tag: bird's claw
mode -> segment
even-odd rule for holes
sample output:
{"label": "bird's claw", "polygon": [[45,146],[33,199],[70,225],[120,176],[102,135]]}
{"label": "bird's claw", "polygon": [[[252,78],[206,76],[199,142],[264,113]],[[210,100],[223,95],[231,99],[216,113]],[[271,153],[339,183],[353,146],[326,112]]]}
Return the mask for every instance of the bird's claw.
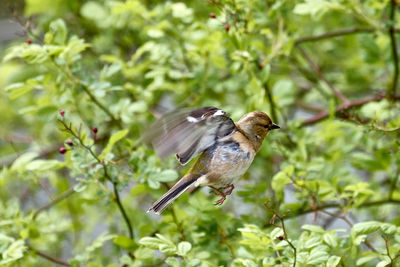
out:
{"label": "bird's claw", "polygon": [[226,195],[230,195],[232,192],[234,188],[234,185],[232,184],[229,185],[223,188],[224,189],[222,190],[229,189],[223,193]]}
{"label": "bird's claw", "polygon": [[226,198],[226,196],[221,196],[221,198],[216,201],[215,204],[216,205],[222,205],[224,202]]}
{"label": "bird's claw", "polygon": [[[216,205],[222,205],[224,202],[226,198],[226,196],[231,194],[234,188],[234,186],[235,185],[231,184],[227,186],[222,188],[223,189],[219,189],[212,186],[210,186],[213,190],[213,194],[219,196],[221,196],[221,198],[216,201],[215,204]],[[228,190],[224,191],[225,189],[229,189]]]}

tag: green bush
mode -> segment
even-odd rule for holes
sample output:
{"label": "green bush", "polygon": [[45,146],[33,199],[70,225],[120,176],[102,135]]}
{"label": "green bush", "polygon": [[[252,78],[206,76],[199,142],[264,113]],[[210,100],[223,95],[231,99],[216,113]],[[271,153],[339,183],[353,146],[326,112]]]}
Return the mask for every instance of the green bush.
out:
{"label": "green bush", "polygon": [[[56,263],[67,266],[344,266],[400,266],[400,187],[400,110],[398,88],[398,1],[269,0],[154,1],[127,0],[123,1],[26,0],[22,15],[15,12],[14,17],[25,29],[27,36],[3,45],[0,82],[1,149],[0,198],[0,266],[52,266]],[[198,107],[211,105],[223,108],[235,121],[244,113],[255,110],[266,111],[283,129],[269,135],[248,172],[222,207],[213,206],[215,196],[204,190],[184,194],[161,216],[146,213],[152,202],[163,194],[189,167],[181,167],[172,156],[162,162],[150,148],[140,144],[140,136],[155,117],[174,107]]]}

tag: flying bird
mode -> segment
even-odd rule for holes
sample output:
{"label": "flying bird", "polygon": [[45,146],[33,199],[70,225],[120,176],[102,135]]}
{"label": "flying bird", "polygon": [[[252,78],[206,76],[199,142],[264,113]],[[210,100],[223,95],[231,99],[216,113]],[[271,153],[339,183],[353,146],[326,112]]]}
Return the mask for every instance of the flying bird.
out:
{"label": "flying bird", "polygon": [[148,212],[153,211],[158,215],[178,197],[191,186],[210,186],[221,198],[214,204],[221,205],[225,200],[227,195],[231,194],[234,188],[234,184],[249,168],[265,137],[269,131],[280,128],[277,124],[273,123],[268,115],[260,111],[254,111],[246,114],[236,123],[222,110],[215,107],[205,107],[197,109],[182,111],[175,111],[166,115],[151,125],[144,135],[142,140],[148,144],[152,144],[158,155],[162,158],[175,153],[178,160],[183,166],[197,155],[201,154],[185,175],[167,192],[149,208]]}

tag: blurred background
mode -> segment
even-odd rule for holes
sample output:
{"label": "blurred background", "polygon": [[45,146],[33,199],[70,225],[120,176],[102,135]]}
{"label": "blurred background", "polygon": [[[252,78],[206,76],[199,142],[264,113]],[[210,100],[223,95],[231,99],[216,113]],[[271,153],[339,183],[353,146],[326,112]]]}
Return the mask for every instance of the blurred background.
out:
{"label": "blurred background", "polygon": [[[400,253],[399,133],[400,129],[398,45],[398,2],[393,0],[341,0],[294,0],[126,1],[39,0],[13,1],[1,0],[0,17],[0,226],[0,265],[13,266],[183,266],[398,266]],[[139,143],[140,136],[152,121],[172,109],[215,106],[225,110],[235,121],[251,110],[265,111],[282,129],[269,135],[252,165],[222,207],[214,207],[215,198],[208,188],[184,194],[161,216],[146,213],[152,202],[166,192],[191,164],[181,167],[173,156],[161,161],[152,149]]]}

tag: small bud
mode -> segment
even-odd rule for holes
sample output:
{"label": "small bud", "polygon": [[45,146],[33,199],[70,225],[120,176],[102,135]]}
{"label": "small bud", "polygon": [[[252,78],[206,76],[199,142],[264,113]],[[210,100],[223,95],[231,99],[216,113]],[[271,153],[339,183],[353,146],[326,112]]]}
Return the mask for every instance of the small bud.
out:
{"label": "small bud", "polygon": [[26,41],[26,43],[31,44],[32,42],[33,41],[29,38],[27,38]]}
{"label": "small bud", "polygon": [[278,239],[282,241],[284,238],[283,236],[279,236]]}
{"label": "small bud", "polygon": [[216,15],[214,13],[210,13],[210,18],[216,19],[214,18],[216,18]]}
{"label": "small bud", "polygon": [[92,130],[95,134],[98,132],[98,128],[97,127],[93,127]]}
{"label": "small bud", "polygon": [[230,26],[227,24],[225,27],[226,32],[228,32],[230,30]]}
{"label": "small bud", "polygon": [[67,145],[72,147],[73,146],[73,142],[69,141],[68,140]]}
{"label": "small bud", "polygon": [[65,111],[64,110],[60,110],[60,112],[59,112],[62,117],[64,117]]}
{"label": "small bud", "polygon": [[64,147],[60,147],[59,149],[59,153],[64,154],[66,153],[67,149]]}

